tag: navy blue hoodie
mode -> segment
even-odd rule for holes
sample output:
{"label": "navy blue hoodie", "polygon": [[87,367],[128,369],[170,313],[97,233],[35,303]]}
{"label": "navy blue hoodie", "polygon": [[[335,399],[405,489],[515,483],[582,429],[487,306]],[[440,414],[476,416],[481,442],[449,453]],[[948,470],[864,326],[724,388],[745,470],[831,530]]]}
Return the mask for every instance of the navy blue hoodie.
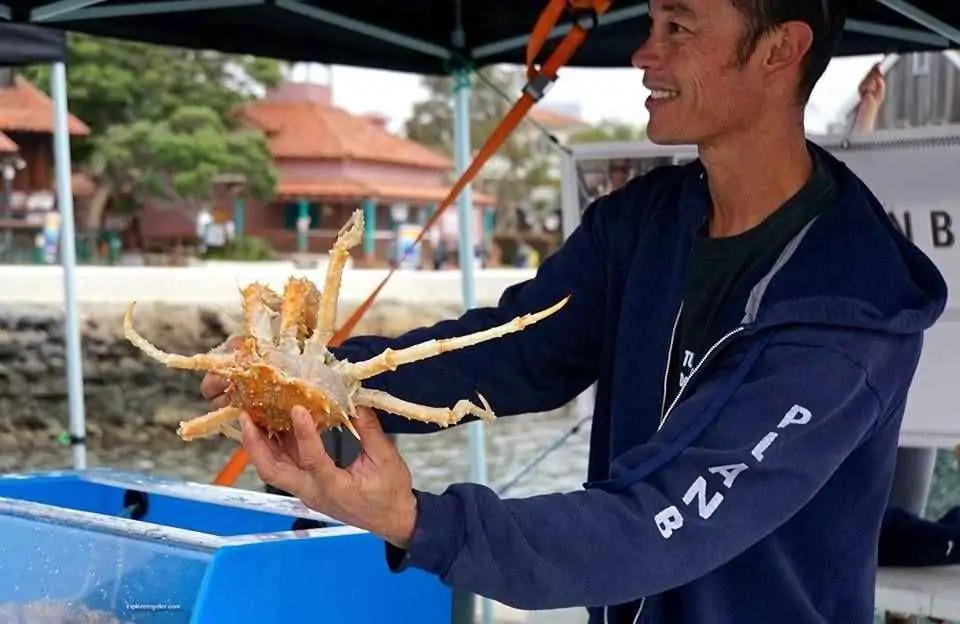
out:
{"label": "navy blue hoodie", "polygon": [[[448,584],[525,610],[588,606],[592,623],[605,621],[606,606],[637,601],[636,622],[664,624],[868,624],[872,622],[878,533],[889,492],[904,404],[921,352],[923,334],[945,309],[946,283],[931,261],[897,231],[876,198],[846,166],[812,143],[839,180],[839,196],[731,301],[721,316],[730,320],[675,402],[666,405],[664,382],[689,246],[709,207],[705,173],[700,162],[658,168],[587,208],[580,226],[561,249],[544,261],[535,278],[506,290],[499,304],[393,339],[357,336],[335,352],[352,361],[428,339],[467,334],[552,305],[569,294],[573,297],[561,312],[518,334],[407,366],[364,383],[414,402],[444,407],[483,393],[500,417],[559,408],[597,381],[587,484],[582,491],[503,500],[481,484],[456,484],[439,494],[417,491],[418,519],[409,551],[387,550],[391,566],[397,572],[411,566],[433,573]],[[435,432],[435,427],[381,414],[388,433]]]}

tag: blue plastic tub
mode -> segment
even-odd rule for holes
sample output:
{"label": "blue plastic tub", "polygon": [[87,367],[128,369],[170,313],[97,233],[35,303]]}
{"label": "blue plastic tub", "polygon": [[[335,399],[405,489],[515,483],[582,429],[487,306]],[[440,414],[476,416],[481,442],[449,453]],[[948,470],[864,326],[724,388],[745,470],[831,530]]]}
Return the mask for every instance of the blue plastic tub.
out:
{"label": "blue plastic tub", "polygon": [[[128,472],[94,469],[88,471],[0,475],[0,624],[15,622],[47,624],[71,622],[172,624],[269,622],[380,623],[450,624],[452,592],[434,577],[415,570],[395,575],[386,567],[383,542],[371,534],[338,523],[303,506],[298,500],[272,494],[170,480]],[[83,619],[84,610],[104,614]]]}

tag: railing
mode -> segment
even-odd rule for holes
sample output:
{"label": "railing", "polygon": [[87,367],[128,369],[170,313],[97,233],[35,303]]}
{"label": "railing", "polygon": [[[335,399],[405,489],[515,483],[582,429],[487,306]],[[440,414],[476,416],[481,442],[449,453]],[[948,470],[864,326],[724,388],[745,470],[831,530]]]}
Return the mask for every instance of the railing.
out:
{"label": "railing", "polygon": [[[26,243],[21,236],[16,238],[11,231],[6,236],[0,231],[0,264],[13,265],[32,265],[59,264],[59,257],[48,259],[40,238],[33,245]],[[119,240],[115,237],[109,237],[105,240],[100,236],[92,234],[77,234],[76,239],[77,265],[108,266],[116,265],[120,257],[120,249]]]}

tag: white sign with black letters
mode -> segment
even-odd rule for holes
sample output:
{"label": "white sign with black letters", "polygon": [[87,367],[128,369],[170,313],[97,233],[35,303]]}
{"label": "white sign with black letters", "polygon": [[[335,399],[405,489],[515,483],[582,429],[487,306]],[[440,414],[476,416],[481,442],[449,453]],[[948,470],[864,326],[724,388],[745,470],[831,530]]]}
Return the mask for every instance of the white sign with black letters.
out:
{"label": "white sign with black letters", "polygon": [[898,228],[932,259],[945,278],[949,291],[947,309],[939,322],[927,335],[919,368],[908,401],[902,441],[905,445],[951,447],[960,442],[960,411],[955,407],[960,374],[960,126],[880,133],[850,151],[824,145],[857,173],[883,204]]}

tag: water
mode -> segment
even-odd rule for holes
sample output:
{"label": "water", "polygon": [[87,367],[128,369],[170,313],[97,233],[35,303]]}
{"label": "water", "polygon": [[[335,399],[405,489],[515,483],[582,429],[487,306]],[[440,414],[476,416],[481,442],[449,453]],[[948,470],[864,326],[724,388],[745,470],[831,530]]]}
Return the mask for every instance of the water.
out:
{"label": "water", "polygon": [[[571,406],[551,412],[502,418],[487,426],[486,445],[488,476],[489,483],[494,486],[504,483],[562,435],[576,425],[581,417]],[[450,483],[469,480],[469,454],[466,428],[458,427],[433,434],[414,436],[401,436],[398,441],[398,447],[410,466],[416,488],[439,492]],[[586,479],[590,427],[588,422],[516,483],[506,494],[510,497],[522,497],[538,494],[579,490]]]}
{"label": "water", "polygon": [[[107,466],[210,484],[237,447],[234,442],[222,438],[185,442],[176,437],[174,425],[141,424],[118,428],[102,426],[102,434],[88,436],[88,466]],[[486,427],[486,442],[488,477],[491,484],[503,483],[578,422],[579,416],[569,406],[552,412],[499,418]],[[466,428],[453,427],[433,434],[398,436],[398,448],[410,467],[415,487],[434,492],[442,491],[449,484],[469,480],[470,456]],[[510,489],[508,495],[519,497],[535,494],[579,489],[586,477],[589,431],[588,423]],[[50,433],[21,431],[7,436],[10,440],[0,440],[0,473],[40,470],[67,469],[71,467],[70,449],[56,445]],[[234,486],[246,489],[263,489],[264,485],[250,465]]]}

